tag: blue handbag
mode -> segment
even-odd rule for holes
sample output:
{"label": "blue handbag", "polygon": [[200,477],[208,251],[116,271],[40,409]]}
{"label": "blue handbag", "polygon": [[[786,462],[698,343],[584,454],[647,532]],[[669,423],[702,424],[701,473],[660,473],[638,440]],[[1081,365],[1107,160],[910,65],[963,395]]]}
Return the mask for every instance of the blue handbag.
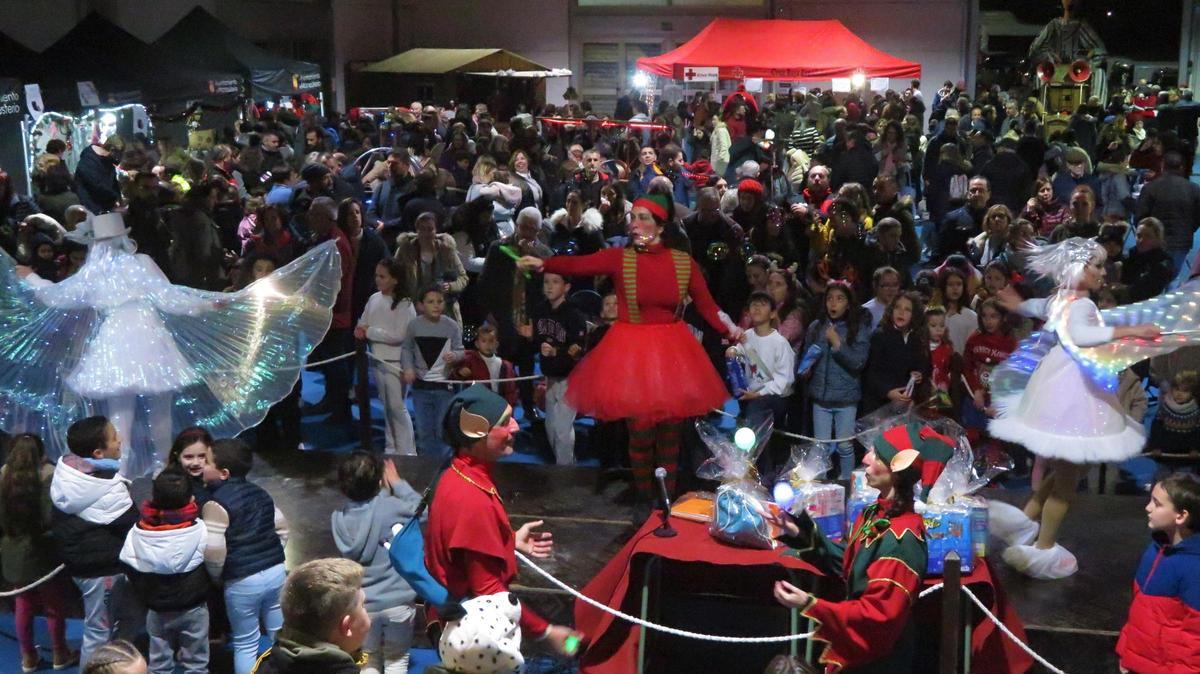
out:
{"label": "blue handbag", "polygon": [[392,538],[388,552],[391,565],[412,588],[428,605],[440,609],[451,606],[457,603],[451,596],[448,590],[430,574],[425,564],[424,541],[420,523],[421,516],[428,507],[441,476],[441,471],[424,493],[421,501],[412,517]]}

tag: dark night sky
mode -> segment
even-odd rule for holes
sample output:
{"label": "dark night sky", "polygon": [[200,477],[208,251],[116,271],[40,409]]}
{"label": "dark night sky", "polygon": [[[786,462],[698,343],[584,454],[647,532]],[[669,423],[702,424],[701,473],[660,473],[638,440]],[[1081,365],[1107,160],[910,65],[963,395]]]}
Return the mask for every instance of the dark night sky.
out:
{"label": "dark night sky", "polygon": [[[1139,60],[1175,61],[1178,57],[1181,15],[1183,0],[1086,0],[1082,13],[1101,36],[1110,54],[1117,54]],[[1042,25],[1062,13],[1060,0],[980,0],[981,10],[1006,10],[1012,12],[1020,21]]]}

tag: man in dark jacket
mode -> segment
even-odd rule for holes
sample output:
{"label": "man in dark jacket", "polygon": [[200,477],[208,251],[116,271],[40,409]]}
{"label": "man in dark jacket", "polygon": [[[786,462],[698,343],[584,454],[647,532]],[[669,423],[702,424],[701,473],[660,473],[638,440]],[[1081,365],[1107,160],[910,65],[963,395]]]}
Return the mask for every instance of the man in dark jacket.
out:
{"label": "man in dark jacket", "polygon": [[1020,213],[1032,191],[1033,175],[1026,164],[1017,153],[1017,141],[1010,138],[1000,140],[996,154],[981,168],[979,173],[989,180],[994,203],[1005,204],[1013,214]]}
{"label": "man in dark jacket", "polygon": [[990,201],[990,185],[986,177],[975,176],[968,182],[967,204],[948,213],[939,225],[936,254],[931,256],[931,261],[939,261],[952,254],[967,252],[967,244],[970,239],[981,232],[984,218]]}
{"label": "man in dark jacket", "polygon": [[82,205],[95,215],[113,210],[121,199],[121,192],[116,173],[116,167],[120,160],[124,149],[124,142],[118,135],[112,135],[102,144],[93,144],[82,151],[76,167],[75,178],[76,192]]}
{"label": "man in dark jacket", "polygon": [[1165,154],[1163,159],[1164,173],[1143,188],[1137,206],[1137,218],[1154,217],[1163,223],[1165,234],[1165,249],[1174,261],[1175,272],[1179,270],[1192,244],[1193,235],[1200,220],[1200,186],[1183,177],[1184,163],[1180,153],[1172,151]]}
{"label": "man in dark jacket", "polygon": [[115,637],[130,637],[138,632],[136,622],[124,618],[136,614],[136,600],[129,589],[119,561],[119,555],[128,532],[139,519],[128,489],[128,483],[119,476],[122,440],[113,424],[104,416],[93,416],[75,422],[68,429],[67,442],[70,452],[59,459],[51,483],[53,533],[59,557],[83,597],[84,619],[81,661],[85,663],[95,649]]}
{"label": "man in dark jacket", "polygon": [[1163,225],[1157,218],[1149,217],[1140,221],[1136,230],[1136,245],[1122,267],[1121,280],[1128,289],[1130,302],[1138,302],[1158,295],[1165,291],[1175,272],[1175,266],[1171,257],[1163,248],[1164,230]]}
{"label": "man in dark jacket", "polygon": [[[520,337],[518,330],[529,325],[528,309],[542,298],[542,283],[540,274],[531,274],[528,278],[517,270],[514,260],[502,247],[521,255],[548,257],[554,253],[537,239],[541,228],[541,215],[535,207],[527,207],[518,214],[513,235],[492,244],[487,253],[478,283],[481,305],[489,310],[487,321],[496,326],[500,339],[500,355],[515,365],[522,375],[533,374],[534,352],[526,339]],[[533,388],[531,382],[523,381],[519,388],[526,418],[532,419],[540,417],[533,403]]]}
{"label": "man in dark jacket", "polygon": [[749,290],[745,275],[745,267],[742,261],[741,249],[745,234],[741,226],[728,215],[720,210],[720,199],[715,188],[707,187],[699,190],[696,211],[683,220],[683,227],[688,238],[691,256],[697,262],[718,305],[731,316],[739,315]]}
{"label": "man in dark jacket", "polygon": [[411,175],[411,158],[406,148],[395,148],[387,155],[388,179],[381,182],[374,192],[371,207],[368,213],[371,221],[378,221],[380,225],[380,234],[391,247],[396,237],[401,230],[401,223],[403,215],[403,209],[413,189],[413,179]]}
{"label": "man in dark jacket", "polygon": [[838,190],[844,183],[857,183],[864,186],[870,185],[879,172],[879,165],[872,150],[861,131],[856,130],[848,134],[846,142],[846,149],[834,165],[831,177],[831,186],[834,191]]}
{"label": "man in dark jacket", "polygon": [[280,599],[283,616],[283,625],[272,646],[259,660],[254,669],[255,674],[356,674],[360,669],[358,661],[372,622],[364,607],[365,594],[362,588],[363,568],[352,560],[331,558],[310,561],[292,571],[284,584]]}

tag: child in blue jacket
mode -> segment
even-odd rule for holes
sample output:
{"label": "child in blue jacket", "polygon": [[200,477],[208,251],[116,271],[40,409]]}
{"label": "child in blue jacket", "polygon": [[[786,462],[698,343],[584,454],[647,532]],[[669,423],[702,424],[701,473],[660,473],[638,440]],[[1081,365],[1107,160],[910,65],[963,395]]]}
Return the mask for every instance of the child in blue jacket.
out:
{"label": "child in blue jacket", "polygon": [[[861,378],[870,348],[870,316],[857,304],[851,286],[845,281],[831,280],[826,287],[822,316],[813,322],[807,329],[805,354],[798,368],[797,375],[808,380],[806,391],[812,403],[814,437],[821,439],[844,438],[854,435],[858,404],[862,396]],[[855,465],[854,444],[848,441],[837,444],[839,479],[848,479]]]}
{"label": "child in blue jacket", "polygon": [[1200,672],[1200,578],[1200,538],[1193,535],[1200,524],[1200,479],[1190,474],[1176,473],[1154,485],[1146,510],[1154,539],[1143,555],[1136,574],[1128,620],[1121,632],[1117,646],[1121,671],[1134,674],[1180,674]]}

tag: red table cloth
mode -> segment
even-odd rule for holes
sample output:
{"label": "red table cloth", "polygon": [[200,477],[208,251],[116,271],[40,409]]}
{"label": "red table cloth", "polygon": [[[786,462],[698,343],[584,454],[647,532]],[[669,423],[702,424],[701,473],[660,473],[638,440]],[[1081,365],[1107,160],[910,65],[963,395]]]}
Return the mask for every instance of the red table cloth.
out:
{"label": "red table cloth", "polygon": [[[658,526],[658,518],[651,518],[582,590],[584,594],[612,608],[635,614],[626,599],[631,587],[637,592],[642,580],[633,562],[635,557],[645,555],[681,562],[695,562],[731,566],[774,566],[820,575],[816,568],[796,557],[782,555],[780,550],[757,550],[726,545],[712,539],[705,524],[673,518],[672,524],[679,534],[673,538],[657,538],[650,533]],[[575,627],[588,636],[589,646],[580,660],[583,674],[628,674],[636,671],[638,640],[641,628],[577,600],[575,608]],[[1021,674],[1030,668],[1032,659],[1000,632],[990,620],[975,611],[973,615],[980,619],[972,635],[972,674]],[[1026,637],[1021,621],[986,563],[980,563],[962,579],[1014,634],[1024,641]],[[935,593],[919,602],[915,615],[923,624],[922,630],[939,630],[940,593]],[[940,583],[941,578],[928,578],[925,585]],[[964,596],[963,603],[971,601]]]}

